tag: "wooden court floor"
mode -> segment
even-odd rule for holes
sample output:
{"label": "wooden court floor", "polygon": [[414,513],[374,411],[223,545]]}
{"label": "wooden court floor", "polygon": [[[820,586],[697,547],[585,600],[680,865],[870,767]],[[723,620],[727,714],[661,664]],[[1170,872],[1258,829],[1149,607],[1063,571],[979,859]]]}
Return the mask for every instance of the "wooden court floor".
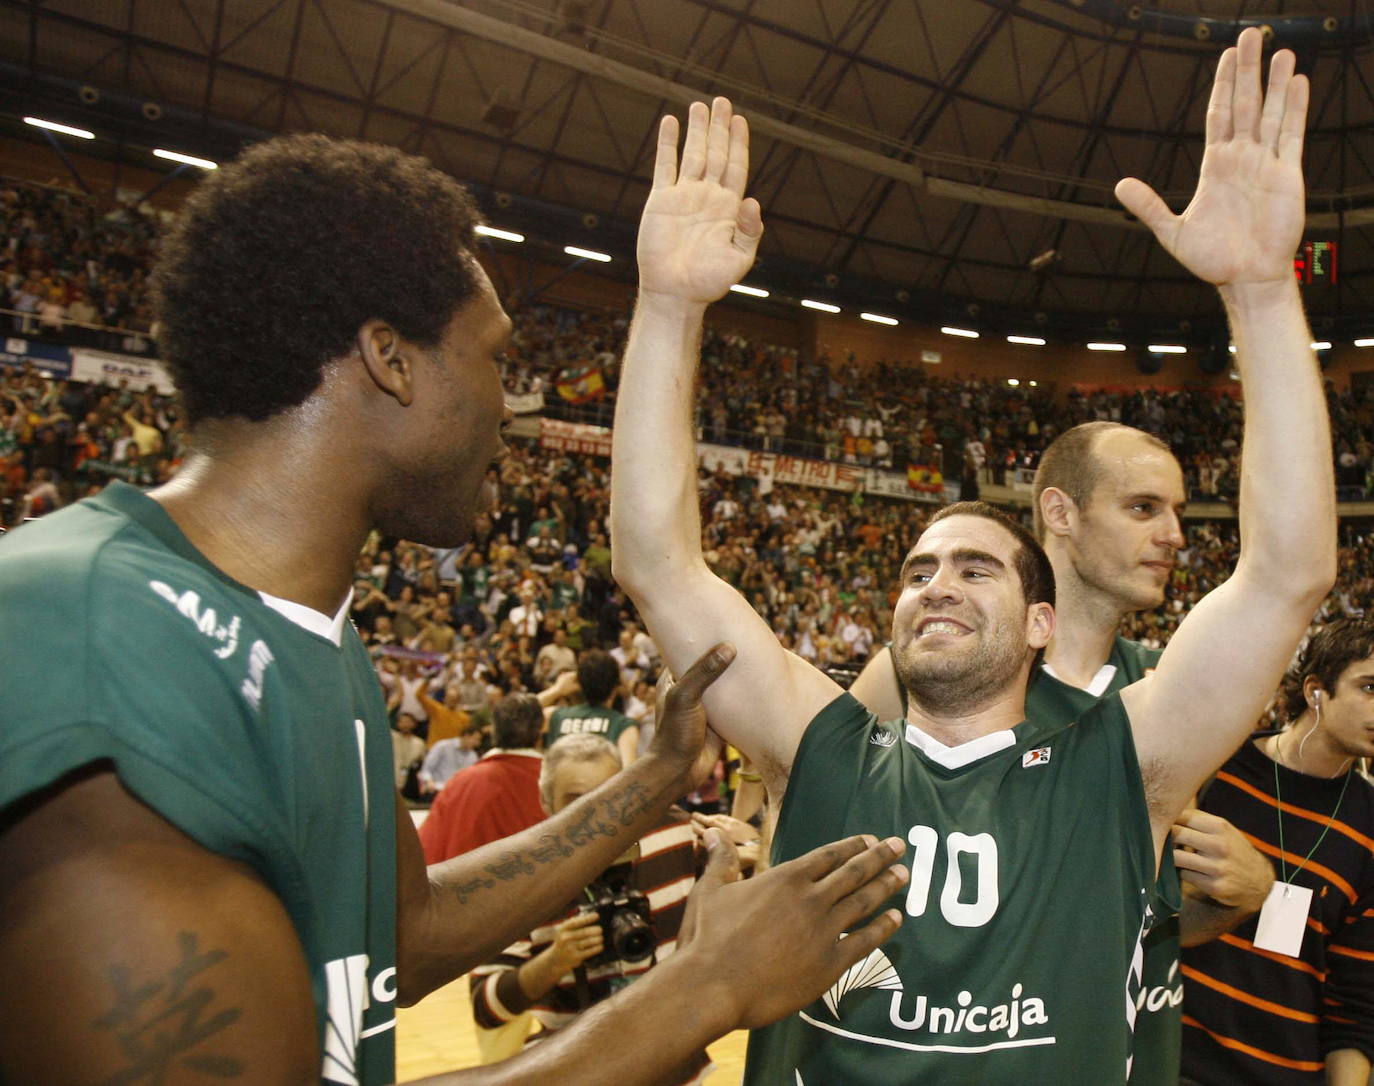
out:
{"label": "wooden court floor", "polygon": [[[466,977],[462,978],[430,995],[413,1008],[399,1008],[397,1025],[397,1079],[402,1083],[441,1073],[474,1066],[480,1063],[474,1035]],[[742,1032],[731,1033],[707,1049],[717,1068],[707,1079],[708,1086],[738,1086],[741,1079],[747,1034]]]}

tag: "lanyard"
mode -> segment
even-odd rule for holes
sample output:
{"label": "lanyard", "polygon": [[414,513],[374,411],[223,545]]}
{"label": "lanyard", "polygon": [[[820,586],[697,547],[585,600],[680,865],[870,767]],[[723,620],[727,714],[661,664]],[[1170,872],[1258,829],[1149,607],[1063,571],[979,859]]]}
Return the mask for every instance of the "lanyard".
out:
{"label": "lanyard", "polygon": [[[1316,842],[1292,874],[1295,878],[1311,858],[1326,836],[1339,810],[1354,770],[1353,762],[1348,771],[1336,806]],[[1282,880],[1285,884],[1290,882],[1284,858],[1285,851],[1282,817],[1278,761],[1274,760],[1274,767],[1276,810],[1276,815],[1278,822],[1278,829]]]}

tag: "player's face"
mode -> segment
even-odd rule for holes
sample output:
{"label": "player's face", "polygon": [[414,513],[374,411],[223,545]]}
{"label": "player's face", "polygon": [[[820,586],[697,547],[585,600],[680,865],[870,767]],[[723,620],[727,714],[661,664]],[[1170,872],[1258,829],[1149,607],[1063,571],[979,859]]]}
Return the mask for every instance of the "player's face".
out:
{"label": "player's face", "polygon": [[894,611],[892,654],[897,673],[913,700],[926,709],[946,713],[974,709],[1001,694],[1020,677],[1032,653],[1044,643],[1032,643],[1032,624],[1014,561],[1019,543],[996,522],[978,516],[956,516],[937,522],[922,535],[903,567],[901,592]]}
{"label": "player's face", "polygon": [[[1127,431],[1107,433],[1093,447],[1103,472],[1084,508],[1080,509],[1069,540],[1072,575],[1091,591],[1111,598],[1123,612],[1159,607],[1183,539],[1179,517],[1186,495],[1182,471],[1174,457],[1145,440],[1141,435]],[[1061,583],[1061,592],[1073,586]]]}
{"label": "player's face", "polygon": [[1331,745],[1348,757],[1374,757],[1374,656],[1348,665],[1339,679],[1334,691],[1324,692],[1321,704],[1322,711],[1321,726]]}
{"label": "player's face", "polygon": [[491,463],[506,454],[500,431],[507,417],[498,364],[512,327],[485,273],[477,266],[477,292],[458,309],[436,348],[417,353],[414,368],[414,411],[403,438],[391,452],[397,465],[384,516],[379,517],[391,533],[434,545],[455,545],[469,538],[477,509],[479,488]]}

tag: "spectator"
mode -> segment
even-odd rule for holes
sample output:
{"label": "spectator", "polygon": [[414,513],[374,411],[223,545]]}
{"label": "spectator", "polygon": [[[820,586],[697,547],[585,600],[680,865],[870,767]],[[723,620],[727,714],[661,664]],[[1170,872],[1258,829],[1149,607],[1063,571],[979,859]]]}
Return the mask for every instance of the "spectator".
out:
{"label": "spectator", "polygon": [[579,705],[551,710],[546,746],[550,747],[562,737],[575,734],[596,734],[609,741],[618,751],[622,762],[627,764],[637,756],[639,736],[638,723],[609,706],[621,686],[621,672],[612,656],[600,650],[589,650],[583,653],[577,664],[577,677],[584,701]]}

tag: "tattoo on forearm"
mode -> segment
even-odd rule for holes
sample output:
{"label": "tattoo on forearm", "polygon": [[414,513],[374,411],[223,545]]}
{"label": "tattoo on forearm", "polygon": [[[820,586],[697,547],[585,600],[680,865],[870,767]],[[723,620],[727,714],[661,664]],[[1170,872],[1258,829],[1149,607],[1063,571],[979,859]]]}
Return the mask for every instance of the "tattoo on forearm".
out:
{"label": "tattoo on forearm", "polygon": [[507,850],[498,860],[484,864],[485,875],[473,876],[452,884],[449,889],[463,905],[481,891],[494,888],[498,883],[536,874],[539,866],[572,856],[575,850],[603,837],[615,838],[653,805],[654,799],[646,785],[630,780],[605,799],[588,805],[562,833],[546,833],[539,838],[539,844],[522,850]]}
{"label": "tattoo on forearm", "polygon": [[498,862],[486,865],[486,870],[500,880],[507,881],[521,874],[528,875],[535,873],[537,867],[518,851],[509,851],[504,854]]}
{"label": "tattoo on forearm", "polygon": [[199,1046],[238,1020],[242,1012],[238,1007],[213,1008],[217,992],[200,976],[227,958],[225,950],[200,952],[197,933],[183,931],[178,934],[179,963],[162,978],[139,983],[129,965],[113,964],[107,971],[112,991],[111,1008],[90,1023],[97,1029],[111,1032],[129,1065],[103,1081],[108,1084],[161,1083],[180,1066],[220,1080],[238,1078],[246,1071],[241,1061],[231,1055],[202,1051]]}

